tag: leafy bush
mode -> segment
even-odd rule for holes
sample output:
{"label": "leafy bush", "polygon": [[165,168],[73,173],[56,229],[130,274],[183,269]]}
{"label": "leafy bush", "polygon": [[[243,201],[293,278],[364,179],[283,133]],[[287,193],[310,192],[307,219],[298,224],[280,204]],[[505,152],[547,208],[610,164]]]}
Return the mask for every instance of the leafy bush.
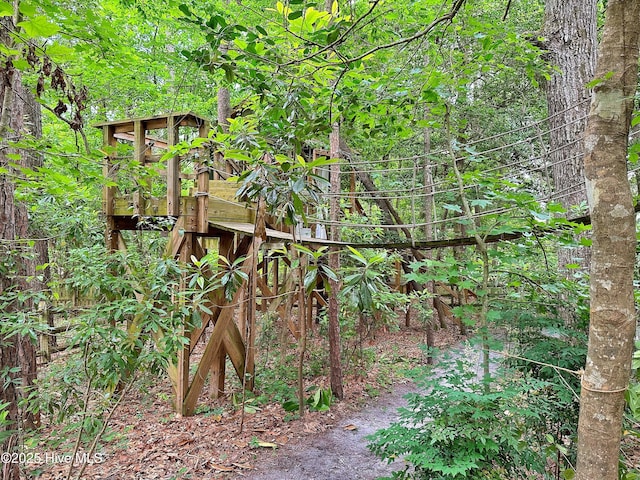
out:
{"label": "leafy bush", "polygon": [[404,470],[394,473],[394,478],[412,478],[433,480],[479,478],[530,478],[534,472],[544,472],[546,463],[544,430],[539,426],[544,423],[540,412],[546,409],[545,396],[540,393],[546,386],[545,382],[511,376],[494,385],[489,393],[485,393],[485,386],[480,383],[468,364],[458,360],[455,368],[444,367],[444,375],[428,377],[424,369],[417,373],[416,380],[423,392],[407,395],[408,407],[400,409],[400,421],[371,435],[369,447],[376,455],[390,462],[402,458],[409,464]]}

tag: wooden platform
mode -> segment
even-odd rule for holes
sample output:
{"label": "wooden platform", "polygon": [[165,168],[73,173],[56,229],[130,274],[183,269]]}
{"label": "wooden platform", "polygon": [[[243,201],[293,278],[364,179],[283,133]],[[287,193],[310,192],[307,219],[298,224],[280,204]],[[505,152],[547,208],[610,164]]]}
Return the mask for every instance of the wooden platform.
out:
{"label": "wooden platform", "polygon": [[[294,239],[293,235],[288,233],[273,229],[267,228],[266,230],[267,240],[272,241],[279,241],[292,242],[311,245],[329,245],[344,246],[348,243],[334,241],[306,236],[301,236]],[[250,223],[232,222],[228,222],[216,220],[210,220],[209,224],[214,228],[232,233],[254,236],[255,231],[255,225]]]}
{"label": "wooden platform", "polygon": [[[326,307],[326,300],[317,292],[290,295],[296,290],[295,275],[291,274],[292,261],[275,251],[294,242],[306,244],[311,247],[346,245],[309,235],[311,229],[302,229],[301,238],[275,228],[277,221],[266,214],[264,204],[256,205],[236,197],[241,184],[220,179],[225,160],[221,153],[212,151],[208,141],[209,121],[190,112],[100,123],[95,126],[102,129],[105,144],[103,206],[106,223],[105,240],[109,251],[125,251],[127,247],[123,231],[169,230],[165,255],[176,260],[185,267],[176,290],[175,301],[186,301],[191,273],[187,266],[206,256],[211,248],[219,253],[217,266],[206,266],[201,273],[216,288],[197,300],[204,308],[199,313],[201,323],[196,327],[185,321],[178,333],[188,340],[166,366],[174,391],[176,412],[181,415],[193,415],[208,377],[210,397],[218,397],[224,394],[227,358],[243,387],[252,391],[255,377],[256,309],[277,313],[297,339],[305,325],[311,325],[313,305],[318,309]],[[236,269],[240,265],[242,282],[231,292],[218,282],[231,263]],[[136,315],[128,326],[112,324],[114,328],[127,328],[129,335],[138,335],[145,327],[145,315]],[[182,141],[199,137],[198,147],[173,151],[168,158],[164,153]],[[123,142],[132,144],[132,158],[117,157],[118,148]],[[123,169],[133,160],[136,165],[136,178],[129,178]],[[201,341],[205,346],[201,357],[191,357],[195,347]],[[135,291],[138,302],[153,302],[153,298]],[[154,331],[154,338],[159,345],[166,332]],[[296,304],[298,311],[297,319],[290,314]],[[256,229],[267,234],[256,236]]]}

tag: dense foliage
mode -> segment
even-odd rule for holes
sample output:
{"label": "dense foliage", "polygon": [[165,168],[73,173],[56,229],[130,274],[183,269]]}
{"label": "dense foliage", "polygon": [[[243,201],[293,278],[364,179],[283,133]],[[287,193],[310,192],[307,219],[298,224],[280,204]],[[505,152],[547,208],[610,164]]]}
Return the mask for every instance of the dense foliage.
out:
{"label": "dense foliage", "polygon": [[[332,123],[340,122],[342,138],[342,238],[357,243],[436,241],[460,237],[508,236],[509,240],[490,244],[485,254],[472,247],[447,248],[416,256],[410,247],[392,255],[380,248],[344,250],[342,271],[332,272],[326,265],[323,251],[297,250],[310,265],[300,287],[307,289],[341,278],[341,323],[346,364],[365,363],[364,340],[375,328],[397,326],[396,312],[419,300],[428,328],[435,327],[429,301],[434,283],[472,294],[478,301],[453,304],[453,315],[483,339],[484,350],[508,350],[510,371],[490,385],[474,381],[468,369],[436,376],[422,371],[420,385],[427,393],[411,395],[402,422],[375,435],[371,448],[385,459],[403,458],[412,465],[398,476],[422,478],[523,478],[531,472],[548,473],[550,457],[558,475],[573,468],[579,384],[574,374],[584,364],[587,318],[587,277],[576,262],[573,279],[557,275],[557,251],[574,245],[590,246],[590,239],[576,236],[590,227],[570,220],[585,211],[582,204],[567,212],[552,191],[545,99],[538,87],[555,71],[539,48],[543,2],[385,1],[319,2],[307,1],[93,0],[82,2],[22,0],[11,44],[0,45],[1,68],[18,70],[44,109],[42,137],[27,135],[12,140],[10,148],[43,156],[44,166],[29,169],[15,153],[0,171],[16,183],[16,198],[28,206],[30,224],[47,245],[50,259],[37,270],[47,289],[42,292],[7,290],[0,295],[0,305],[19,306],[1,317],[3,337],[22,335],[35,340],[52,329],[25,300],[54,304],[63,310],[73,296],[89,302],[67,319],[69,344],[79,348],[66,361],[42,374],[36,391],[24,393],[21,410],[44,413],[90,443],[103,433],[108,414],[131,383],[161,375],[185,341],[182,325],[198,325],[207,293],[222,286],[229,298],[242,278],[239,260],[212,274],[218,256],[187,267],[163,256],[166,238],[161,232],[129,233],[127,254],[105,254],[101,212],[102,158],[107,152],[94,122],[189,110],[215,119],[218,90],[229,89],[234,113],[227,130],[215,125],[206,143],[247,168],[238,175],[239,195],[245,199],[265,198],[270,212],[288,224],[326,222],[329,208],[326,180],[317,172],[331,163],[310,157],[313,148],[327,150]],[[291,374],[284,356],[274,370],[258,374],[258,387],[283,403],[291,400]],[[141,173],[124,141],[116,148],[122,188],[137,189],[133,178]],[[628,395],[627,437],[638,437],[640,393],[638,372]],[[411,297],[390,292],[396,261],[408,266],[404,281],[423,287]],[[3,246],[2,276],[17,276],[12,264],[22,253]],[[318,411],[331,405],[326,389],[313,391],[308,403]],[[268,331],[281,320],[263,316],[265,344],[275,346],[282,338],[268,338]],[[12,3],[0,0],[0,17],[14,15]],[[185,276],[191,280],[181,300],[178,285]],[[560,310],[575,311],[575,321],[567,323]],[[326,358],[308,367],[323,374]],[[191,139],[183,138],[182,148],[188,151]],[[161,164],[147,176],[160,176]]]}

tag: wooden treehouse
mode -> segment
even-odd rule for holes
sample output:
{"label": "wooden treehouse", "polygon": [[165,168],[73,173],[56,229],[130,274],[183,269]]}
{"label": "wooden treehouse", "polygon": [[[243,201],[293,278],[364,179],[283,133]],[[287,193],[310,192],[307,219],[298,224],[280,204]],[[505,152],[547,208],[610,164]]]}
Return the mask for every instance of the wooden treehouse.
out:
{"label": "wooden treehouse", "polygon": [[[151,227],[169,230],[166,254],[185,264],[200,258],[213,248],[230,261],[245,257],[242,268],[248,278],[228,302],[221,290],[210,295],[208,307],[212,314],[203,314],[202,326],[190,329],[185,323],[182,334],[190,340],[167,370],[175,392],[175,407],[179,414],[192,416],[208,375],[211,394],[219,396],[224,393],[225,367],[227,356],[244,386],[252,390],[255,370],[255,308],[278,313],[285,320],[285,304],[281,292],[290,290],[290,276],[286,272],[287,257],[270,254],[271,249],[292,243],[293,237],[288,233],[268,228],[255,235],[256,207],[238,201],[235,194],[239,185],[220,179],[207,165],[212,153],[203,148],[163,160],[163,153],[180,142],[208,135],[209,121],[190,112],[99,123],[95,126],[102,129],[105,147],[103,209],[106,219],[106,247],[113,251],[127,249],[121,232],[127,230],[140,231]],[[190,376],[190,366],[195,363],[194,349],[199,342],[204,342],[207,328],[210,333],[194,374]],[[313,304],[325,304],[323,297],[316,292],[307,301],[306,323],[311,324]],[[304,237],[297,240],[310,245],[328,244],[326,240]],[[286,318],[293,335],[297,336],[299,326],[290,318]],[[135,175],[123,175],[119,172],[124,161]],[[225,160],[215,156],[217,163]]]}

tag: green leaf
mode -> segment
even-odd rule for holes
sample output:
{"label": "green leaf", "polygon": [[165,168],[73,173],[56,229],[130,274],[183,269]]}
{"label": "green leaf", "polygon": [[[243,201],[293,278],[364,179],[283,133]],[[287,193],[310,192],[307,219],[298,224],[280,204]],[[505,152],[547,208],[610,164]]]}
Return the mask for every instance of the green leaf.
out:
{"label": "green leaf", "polygon": [[285,411],[290,412],[295,411],[299,409],[299,402],[290,400],[283,403],[282,406]]}
{"label": "green leaf", "polygon": [[591,238],[581,237],[579,241],[579,244],[586,247],[591,247],[592,245],[592,240]]}
{"label": "green leaf", "polygon": [[447,204],[443,204],[443,206],[445,209],[459,213],[462,213],[462,211],[461,207],[457,205]]}
{"label": "green leaf", "polygon": [[12,16],[13,14],[13,6],[9,3],[5,1],[0,1],[0,17]]}
{"label": "green leaf", "polygon": [[470,205],[473,206],[478,206],[482,208],[486,207],[492,203],[492,201],[487,199],[472,199],[474,200],[470,200]]}
{"label": "green leaf", "polygon": [[48,21],[46,17],[42,16],[36,16],[32,20],[20,22],[17,25],[23,28],[26,34],[30,37],[48,37],[57,33],[60,29],[58,26]]}
{"label": "green leaf", "polygon": [[221,66],[223,69],[225,73],[225,77],[226,81],[230,83],[233,82],[234,78],[234,71],[232,66],[228,64],[222,64]]}

